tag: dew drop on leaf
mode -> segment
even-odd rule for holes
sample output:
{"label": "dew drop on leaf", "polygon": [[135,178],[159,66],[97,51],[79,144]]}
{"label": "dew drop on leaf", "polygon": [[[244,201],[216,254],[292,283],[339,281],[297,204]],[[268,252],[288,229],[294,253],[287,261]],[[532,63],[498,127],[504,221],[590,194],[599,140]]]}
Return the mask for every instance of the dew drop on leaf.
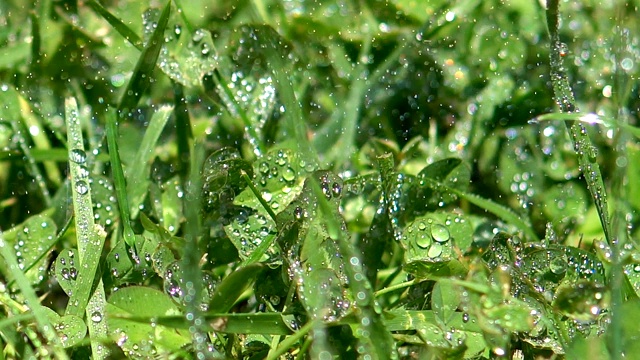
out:
{"label": "dew drop on leaf", "polygon": [[438,257],[442,254],[443,250],[443,248],[441,244],[439,243],[433,243],[429,249],[427,254],[430,258],[434,258]]}
{"label": "dew drop on leaf", "polygon": [[78,164],[84,164],[86,161],[86,154],[83,150],[79,149],[72,149],[70,153],[70,160]]}
{"label": "dew drop on leaf", "polygon": [[95,323],[97,323],[101,321],[102,319],[103,318],[101,313],[97,311],[96,311],[91,314],[91,320]]}
{"label": "dew drop on leaf", "polygon": [[435,241],[440,242],[445,242],[449,240],[450,239],[450,235],[449,231],[446,226],[439,224],[434,224],[431,228],[431,235]]}
{"label": "dew drop on leaf", "polygon": [[416,245],[418,245],[420,247],[425,249],[428,248],[431,243],[431,239],[427,236],[423,234],[416,238]]}

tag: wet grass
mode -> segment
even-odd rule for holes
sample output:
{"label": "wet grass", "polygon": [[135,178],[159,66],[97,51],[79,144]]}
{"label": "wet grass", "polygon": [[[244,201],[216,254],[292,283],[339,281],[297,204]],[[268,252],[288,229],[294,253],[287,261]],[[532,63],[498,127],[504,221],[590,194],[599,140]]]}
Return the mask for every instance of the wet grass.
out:
{"label": "wet grass", "polygon": [[574,4],[484,1],[434,2],[396,1],[324,2],[272,0],[213,5],[203,1],[135,2],[39,2],[31,7],[12,1],[0,3],[0,344],[4,358],[236,358],[240,359],[411,358],[444,359],[537,358],[614,359],[638,353],[640,254],[636,246],[640,181],[640,152],[637,123],[638,27],[632,3],[607,6],[589,1]]}

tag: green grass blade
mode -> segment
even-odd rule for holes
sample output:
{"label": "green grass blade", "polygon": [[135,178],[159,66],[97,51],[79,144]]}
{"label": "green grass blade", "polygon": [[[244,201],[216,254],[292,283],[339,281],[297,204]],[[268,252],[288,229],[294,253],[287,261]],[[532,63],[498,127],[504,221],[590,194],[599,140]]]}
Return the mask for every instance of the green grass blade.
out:
{"label": "green grass blade", "polygon": [[519,216],[509,209],[488,199],[485,199],[477,195],[470,193],[446,186],[446,185],[432,179],[424,178],[426,185],[438,190],[442,190],[450,192],[489,212],[494,214],[508,223],[514,225],[518,228],[532,241],[539,241],[539,238],[531,228],[531,226],[522,220],[521,220]]}
{"label": "green grass blade", "polygon": [[203,288],[201,270],[199,264],[201,256],[199,242],[201,231],[201,201],[202,177],[200,172],[204,161],[204,149],[200,144],[195,144],[191,151],[192,156],[190,166],[189,180],[185,189],[187,194],[183,198],[186,222],[185,233],[186,243],[182,263],[185,285],[185,292],[191,295],[187,298],[186,313],[191,324],[189,328],[192,337],[192,341],[197,357],[210,356],[210,351],[206,345],[207,336],[203,317],[199,305],[200,294]]}
{"label": "green grass blade", "polygon": [[318,156],[307,137],[307,128],[305,122],[306,117],[304,116],[301,105],[294,91],[294,78],[291,71],[291,60],[288,56],[284,55],[287,51],[284,47],[284,41],[274,29],[268,26],[256,26],[250,30],[259,38],[262,37],[260,46],[262,49],[262,53],[275,81],[275,84],[279,99],[283,102],[285,108],[284,117],[284,128],[287,136],[294,139],[297,144],[297,149],[300,154],[302,159],[311,164],[318,164]]}
{"label": "green grass blade", "polygon": [[[31,138],[35,146],[31,151],[31,156],[33,160],[38,161],[34,155],[34,150],[38,150],[48,154],[53,150],[50,143],[47,132],[41,123],[41,119],[36,116],[33,108],[24,97],[18,96],[22,116],[25,126],[30,129]],[[60,185],[62,181],[62,177],[56,164],[52,161],[44,161],[43,166],[48,179],[55,185]],[[66,152],[65,157],[64,161],[66,161]]]}
{"label": "green grass blade", "polygon": [[[344,116],[339,120],[340,126],[340,137],[334,146],[332,146],[327,160],[330,162],[338,162],[338,165],[345,161],[349,161],[351,158],[344,155],[349,154],[355,154],[354,149],[354,145],[358,123],[366,92],[368,83],[367,76],[367,62],[361,60],[354,70],[354,76],[346,102],[340,107],[338,111],[344,111]],[[360,59],[369,57],[371,49],[371,40],[368,36],[364,41],[361,52],[358,57]]]}
{"label": "green grass blade", "polygon": [[118,107],[119,116],[127,116],[137,105],[140,99],[150,83],[152,73],[155,67],[161,49],[164,43],[164,32],[168,22],[171,8],[171,0],[169,0],[163,10],[152,35],[137,61],[133,74],[120,100]]}
{"label": "green grass blade", "polygon": [[[588,188],[596,207],[608,243],[612,244],[612,235],[608,211],[607,196],[600,168],[596,160],[595,148],[591,141],[587,132],[582,123],[574,123],[568,127],[581,171],[584,175]],[[548,5],[547,12],[547,23],[550,35],[550,72],[556,102],[563,113],[573,113],[578,111],[570,84],[563,64],[566,45],[560,41],[558,29],[559,25],[559,1],[551,0]]]}
{"label": "green grass blade", "polygon": [[69,159],[73,203],[75,215],[75,224],[80,262],[75,288],[70,297],[65,314],[82,317],[84,311],[87,315],[87,323],[92,341],[91,345],[94,359],[103,359],[109,356],[109,349],[96,340],[107,338],[107,330],[104,318],[104,308],[106,303],[102,283],[99,279],[94,291],[94,284],[100,259],[106,238],[106,234],[102,228],[94,223],[94,218],[90,187],[86,165],[86,157],[77,104],[74,98],[68,98],[65,102],[65,115],[68,131]]}
{"label": "green grass blade", "polygon": [[261,264],[250,264],[250,265],[237,269],[224,279],[217,287],[211,299],[210,304],[209,311],[215,313],[225,313],[229,311],[240,296],[245,291],[252,285],[256,277],[265,267]]}
{"label": "green grass blade", "polygon": [[184,92],[184,86],[178,82],[172,81],[174,96],[174,113],[176,128],[176,140],[178,151],[178,168],[177,170],[180,175],[184,185],[188,174],[190,154],[190,143],[193,139],[193,133],[191,121]]}
{"label": "green grass blade", "polygon": [[548,113],[536,117],[532,122],[545,121],[575,121],[590,124],[600,124],[610,128],[620,128],[626,131],[638,139],[640,139],[640,128],[628,124],[619,120],[603,116],[598,115],[594,113]]}
{"label": "green grass blade", "polygon": [[162,106],[153,115],[145,132],[142,140],[133,160],[131,168],[127,170],[126,182],[127,192],[129,201],[130,217],[135,218],[139,210],[139,206],[143,201],[148,190],[150,165],[153,158],[153,153],[162,132],[173,110],[173,106]]}
{"label": "green grass blade", "polygon": [[226,99],[225,103],[231,105],[233,113],[237,114],[243,122],[246,135],[249,139],[249,143],[254,147],[253,153],[263,155],[266,148],[255,127],[254,127],[245,110],[238,101],[230,89],[228,83],[220,72],[216,72],[217,76],[214,76],[214,80],[217,82],[218,88],[222,90],[222,94]]}
{"label": "green grass blade", "polygon": [[124,238],[129,247],[135,247],[134,233],[130,223],[131,219],[129,209],[125,177],[123,171],[118,149],[117,138],[118,133],[116,115],[114,112],[108,112],[106,116],[106,133],[112,172],[118,205],[120,212],[120,216],[124,230]]}
{"label": "green grass blade", "polygon": [[89,0],[87,3],[93,10],[101,16],[121,35],[137,49],[142,51],[144,48],[142,39],[132,30],[118,18],[112,14],[105,8],[100,4],[94,0]]}
{"label": "green grass blade", "polygon": [[[202,317],[205,321],[203,325],[207,331],[214,331],[223,333],[246,334],[285,335],[291,335],[292,331],[281,313],[257,313],[247,314],[239,313],[223,314],[207,313]],[[189,329],[192,323],[183,316],[172,316],[154,317],[154,318],[138,316],[134,317],[128,316],[122,316],[121,318],[145,324],[155,322],[159,325],[180,329]]]}

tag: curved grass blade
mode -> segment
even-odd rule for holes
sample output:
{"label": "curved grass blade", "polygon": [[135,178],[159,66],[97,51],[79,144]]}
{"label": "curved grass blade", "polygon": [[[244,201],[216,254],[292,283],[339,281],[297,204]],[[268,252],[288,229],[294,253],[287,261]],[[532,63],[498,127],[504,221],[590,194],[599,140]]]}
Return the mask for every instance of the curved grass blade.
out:
{"label": "curved grass blade", "polygon": [[138,35],[119,19],[111,13],[105,8],[100,4],[94,0],[89,0],[87,3],[93,10],[101,16],[119,33],[129,42],[135,47],[139,50],[143,50],[144,48],[142,39]]}
{"label": "curved grass blade", "polygon": [[475,205],[484,209],[492,213],[505,221],[514,225],[521,230],[532,241],[539,241],[539,239],[535,232],[531,228],[531,226],[520,219],[514,212],[507,208],[490,200],[481,197],[477,195],[456,189],[429,178],[424,178],[423,180],[426,185],[438,190],[444,190],[452,193],[470,202]]}
{"label": "curved grass blade", "polygon": [[78,250],[80,257],[80,263],[76,283],[64,315],[75,315],[81,317],[84,311],[87,315],[89,332],[92,340],[91,345],[94,359],[103,359],[109,357],[109,349],[96,340],[107,338],[107,329],[104,317],[106,301],[102,280],[98,280],[94,291],[94,284],[100,259],[104,245],[106,234],[100,226],[95,224],[88,177],[88,171],[85,164],[86,158],[77,104],[75,98],[67,98],[65,102],[65,116],[68,129],[67,138],[69,149],[69,161]]}
{"label": "curved grass blade", "polygon": [[124,230],[123,236],[125,241],[130,248],[135,248],[135,242],[134,233],[130,223],[131,219],[129,209],[125,178],[120,159],[117,142],[117,126],[116,115],[113,111],[106,114],[106,133],[112,172],[118,205],[120,212],[120,216]]}
{"label": "curved grass blade", "polygon": [[627,123],[593,113],[549,113],[538,116],[530,122],[547,121],[574,121],[592,124],[600,124],[610,128],[618,127],[628,132],[639,140],[640,138],[640,128],[630,125]]}
{"label": "curved grass blade", "polygon": [[173,110],[173,106],[162,106],[153,115],[147,127],[137,152],[132,163],[134,165],[127,172],[126,180],[127,192],[129,201],[130,215],[135,218],[139,210],[139,206],[143,201],[149,187],[149,182],[148,175],[150,168],[150,160],[152,160],[152,155],[158,140]]}
{"label": "curved grass blade", "polygon": [[171,8],[171,0],[169,0],[162,12],[152,36],[143,50],[137,62],[132,76],[122,96],[118,106],[118,110],[119,116],[127,116],[137,105],[144,92],[150,83],[152,73],[154,69],[162,47],[164,43],[164,32],[168,22]]}
{"label": "curved grass blade", "polygon": [[[207,313],[201,317],[206,321],[203,325],[206,331],[214,331],[223,333],[244,334],[288,335],[293,334],[291,329],[281,313],[260,313],[244,314],[240,313],[224,314]],[[145,324],[153,322],[168,327],[180,329],[189,329],[192,323],[183,316],[177,315],[175,316],[149,317],[147,316],[119,316],[117,317]]]}

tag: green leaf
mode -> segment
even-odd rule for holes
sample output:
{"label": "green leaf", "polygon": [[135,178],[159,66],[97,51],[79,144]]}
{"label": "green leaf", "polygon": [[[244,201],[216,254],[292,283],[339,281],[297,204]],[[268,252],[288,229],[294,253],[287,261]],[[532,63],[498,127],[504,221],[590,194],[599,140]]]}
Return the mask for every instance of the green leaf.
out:
{"label": "green leaf", "polygon": [[82,318],[72,315],[59,316],[56,312],[49,308],[45,308],[48,316],[48,317],[57,333],[60,340],[65,348],[70,348],[79,344],[85,337],[87,333],[87,327]]}
{"label": "green leaf", "polygon": [[431,293],[431,304],[433,312],[442,324],[448,324],[452,318],[460,303],[460,289],[455,285],[446,281],[438,281],[435,285]]}
{"label": "green leaf", "polygon": [[472,237],[472,228],[468,220],[457,214],[441,212],[435,212],[418,217],[406,226],[402,233],[401,244],[405,250],[404,257],[404,262],[406,270],[419,277],[428,277],[434,274],[438,274],[442,276],[462,276],[467,272],[457,259],[455,248],[466,249],[470,246],[470,241]]}
{"label": "green leaf", "polygon": [[[120,346],[125,353],[131,356],[147,357],[170,353],[190,342],[188,332],[153,324],[151,319],[169,315],[175,315],[181,313],[177,307],[166,294],[151,288],[139,286],[130,286],[118,290],[109,297],[107,308],[107,319],[110,337]],[[126,316],[146,317],[150,319],[142,323],[127,319]]]}

